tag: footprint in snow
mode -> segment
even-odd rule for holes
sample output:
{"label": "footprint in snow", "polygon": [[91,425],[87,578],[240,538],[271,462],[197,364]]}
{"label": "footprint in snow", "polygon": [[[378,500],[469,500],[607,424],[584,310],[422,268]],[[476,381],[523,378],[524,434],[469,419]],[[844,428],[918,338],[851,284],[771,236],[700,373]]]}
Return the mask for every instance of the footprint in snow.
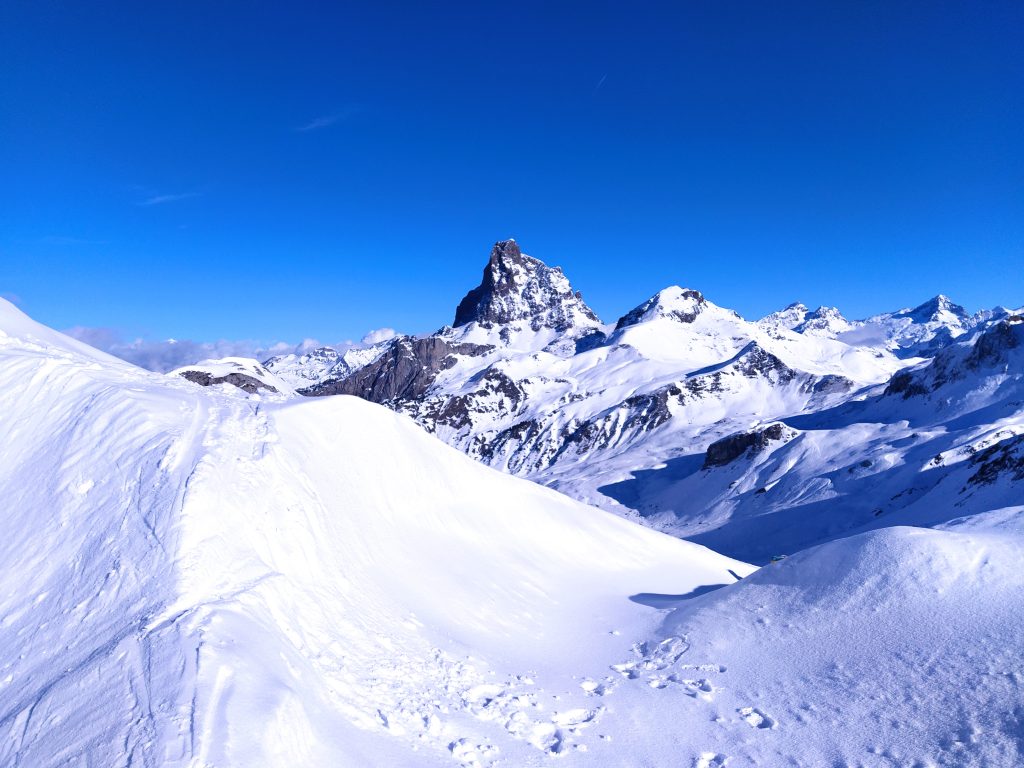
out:
{"label": "footprint in snow", "polygon": [[760,709],[751,707],[745,707],[737,710],[742,719],[752,727],[760,729],[773,729],[776,725],[776,721]]}
{"label": "footprint in snow", "polygon": [[694,768],[723,768],[726,764],[727,756],[721,753],[705,752],[694,762]]}

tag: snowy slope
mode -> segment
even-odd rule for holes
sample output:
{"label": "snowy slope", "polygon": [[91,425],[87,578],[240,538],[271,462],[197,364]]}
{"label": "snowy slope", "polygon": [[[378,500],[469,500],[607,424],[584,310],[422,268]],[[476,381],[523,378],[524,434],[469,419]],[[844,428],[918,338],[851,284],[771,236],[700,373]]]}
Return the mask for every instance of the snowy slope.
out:
{"label": "snowy slope", "polygon": [[[644,715],[646,728],[670,728],[684,715],[690,727],[680,735],[679,755],[702,754],[696,762],[653,762],[657,765],[1017,766],[1024,761],[1020,626],[1024,596],[1024,508],[1017,507],[954,522],[943,531],[896,527],[835,541],[764,568],[741,583],[694,600],[676,603],[655,639],[637,655],[640,678],[672,689],[671,671],[711,669],[711,692],[674,707],[667,704]],[[662,669],[679,652],[678,662]]]}
{"label": "snowy slope", "polygon": [[580,682],[585,676],[599,676],[654,625],[655,613],[629,596],[647,592],[688,593],[732,581],[752,570],[743,564],[585,507],[547,489],[489,470],[426,435],[405,418],[354,398],[265,403],[106,361],[33,324],[7,305],[1,320],[0,406],[3,410],[0,491],[9,504],[2,522],[3,591],[0,595],[0,763],[16,765],[331,765],[488,763],[498,755],[519,765],[598,740],[594,724],[616,720]]}
{"label": "snowy slope", "polygon": [[488,469],[431,438],[405,417],[351,397],[262,399],[149,373],[93,353],[0,304],[0,497],[6,501],[0,532],[0,764],[16,766],[542,766],[905,765],[1016,766],[1021,756],[1019,617],[1024,606],[1024,507],[996,508],[933,530],[891,528],[829,543],[759,570],[585,506],[545,488]]}
{"label": "snowy slope", "polygon": [[758,562],[857,531],[896,525],[937,525],[953,518],[1017,503],[1024,491],[1024,322],[1002,321],[942,350],[932,361],[897,374],[884,389],[878,388],[868,396],[832,408],[783,419],[787,434],[755,449],[740,451],[728,462],[710,466],[701,453],[691,453],[604,487],[603,492],[635,507],[651,524],[730,554]]}

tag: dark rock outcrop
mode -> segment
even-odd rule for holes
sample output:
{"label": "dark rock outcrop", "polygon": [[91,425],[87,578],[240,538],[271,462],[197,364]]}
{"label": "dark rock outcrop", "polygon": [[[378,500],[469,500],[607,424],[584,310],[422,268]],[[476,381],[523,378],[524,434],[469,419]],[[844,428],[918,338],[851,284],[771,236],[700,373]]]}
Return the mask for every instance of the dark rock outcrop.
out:
{"label": "dark rock outcrop", "polygon": [[901,395],[903,399],[908,399],[912,397],[929,394],[930,389],[919,381],[915,375],[915,371],[900,371],[891,378],[883,394],[887,396],[890,395]]}
{"label": "dark rock outcrop", "polygon": [[256,394],[261,388],[273,393],[279,392],[276,388],[249,375],[238,373],[230,373],[224,376],[216,377],[205,371],[199,370],[188,370],[180,372],[181,376],[191,382],[204,387],[224,383],[233,385],[250,394]]}
{"label": "dark rock outcrop", "polygon": [[703,468],[708,468],[726,465],[746,454],[755,455],[764,451],[772,442],[784,439],[787,435],[787,428],[782,423],[774,423],[763,429],[731,435],[712,443],[707,450]]}
{"label": "dark rock outcrop", "polygon": [[1011,438],[1003,440],[980,452],[971,458],[971,464],[978,467],[975,473],[969,478],[968,483],[974,485],[991,485],[1001,478],[1015,482],[1024,480],[1024,435],[1018,435]]}
{"label": "dark rock outcrop", "polygon": [[746,354],[741,357],[737,364],[737,369],[746,376],[753,378],[760,376],[765,377],[770,377],[778,383],[786,383],[793,380],[798,375],[796,371],[789,367],[779,358],[755,343],[750,346]]}
{"label": "dark rock outcrop", "polygon": [[438,336],[430,336],[425,338],[399,337],[373,362],[340,379],[329,380],[299,391],[305,396],[320,396],[342,394],[353,395],[381,404],[397,400],[414,400],[422,397],[433,383],[438,373],[454,365],[456,355],[481,355],[491,350],[490,346],[464,343],[452,343]]}

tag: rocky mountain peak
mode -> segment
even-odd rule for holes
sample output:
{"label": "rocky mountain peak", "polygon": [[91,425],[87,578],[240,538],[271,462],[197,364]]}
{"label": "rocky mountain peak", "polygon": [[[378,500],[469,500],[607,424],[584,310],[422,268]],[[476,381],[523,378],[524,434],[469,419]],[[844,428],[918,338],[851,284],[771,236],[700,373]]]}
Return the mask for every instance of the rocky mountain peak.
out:
{"label": "rocky mountain peak", "polygon": [[541,261],[523,253],[514,239],[495,242],[479,286],[469,291],[457,307],[453,326],[458,327],[474,322],[486,327],[523,322],[535,331],[548,328],[563,332],[575,327],[591,327],[600,325],[600,320],[572,287],[560,268],[548,266]]}
{"label": "rocky mountain peak", "polygon": [[793,328],[796,332],[829,336],[851,329],[851,324],[836,307],[821,306],[810,312],[806,312],[803,321]]}
{"label": "rocky mountain peak", "polygon": [[940,294],[910,310],[906,310],[904,314],[917,322],[924,322],[947,321],[953,320],[961,322],[967,321],[970,315],[963,307],[955,303],[947,296]]}
{"label": "rocky mountain peak", "polygon": [[678,286],[670,286],[656,294],[619,319],[616,325],[616,330],[658,318],[667,318],[683,323],[692,323],[707,306],[707,301],[700,292],[692,289],[685,289]]}
{"label": "rocky mountain peak", "polygon": [[804,304],[800,302],[794,302],[783,309],[774,312],[760,319],[756,324],[763,328],[780,328],[793,329],[805,321],[809,313],[809,308]]}

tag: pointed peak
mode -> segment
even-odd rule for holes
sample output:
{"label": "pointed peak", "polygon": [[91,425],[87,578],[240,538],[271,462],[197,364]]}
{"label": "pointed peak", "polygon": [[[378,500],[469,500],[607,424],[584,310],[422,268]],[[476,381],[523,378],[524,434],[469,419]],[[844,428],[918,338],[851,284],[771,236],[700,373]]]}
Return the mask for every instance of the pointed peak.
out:
{"label": "pointed peak", "polygon": [[763,328],[780,328],[793,329],[804,321],[809,313],[808,307],[801,302],[797,301],[790,304],[783,309],[771,313],[757,321],[757,325]]}
{"label": "pointed peak", "polygon": [[491,263],[499,262],[506,259],[511,260],[516,260],[522,258],[522,253],[515,239],[509,237],[509,239],[498,241],[493,245],[490,256]]}
{"label": "pointed peak", "polygon": [[534,332],[545,327],[564,332],[575,326],[595,326],[601,324],[596,315],[584,302],[580,294],[574,291],[560,268],[547,266],[544,262],[523,253],[514,238],[496,242],[492,248],[480,285],[468,292],[456,309],[454,328],[474,322],[486,327],[526,321]]}
{"label": "pointed peak", "polygon": [[839,333],[850,330],[852,325],[842,314],[837,307],[820,306],[814,310],[806,313],[802,322],[792,328],[794,331],[805,334],[834,337]]}
{"label": "pointed peak", "polygon": [[957,304],[944,294],[938,294],[912,309],[904,313],[917,321],[925,321],[935,319],[938,314],[945,312],[951,314],[962,320],[966,319],[970,316],[963,307]]}
{"label": "pointed peak", "polygon": [[660,291],[619,319],[616,325],[616,330],[659,318],[667,318],[683,323],[692,323],[707,306],[707,301],[699,291],[675,286],[671,286]]}
{"label": "pointed peak", "polygon": [[806,320],[828,319],[841,320],[845,321],[845,318],[837,307],[831,307],[822,305],[811,311],[806,314]]}

